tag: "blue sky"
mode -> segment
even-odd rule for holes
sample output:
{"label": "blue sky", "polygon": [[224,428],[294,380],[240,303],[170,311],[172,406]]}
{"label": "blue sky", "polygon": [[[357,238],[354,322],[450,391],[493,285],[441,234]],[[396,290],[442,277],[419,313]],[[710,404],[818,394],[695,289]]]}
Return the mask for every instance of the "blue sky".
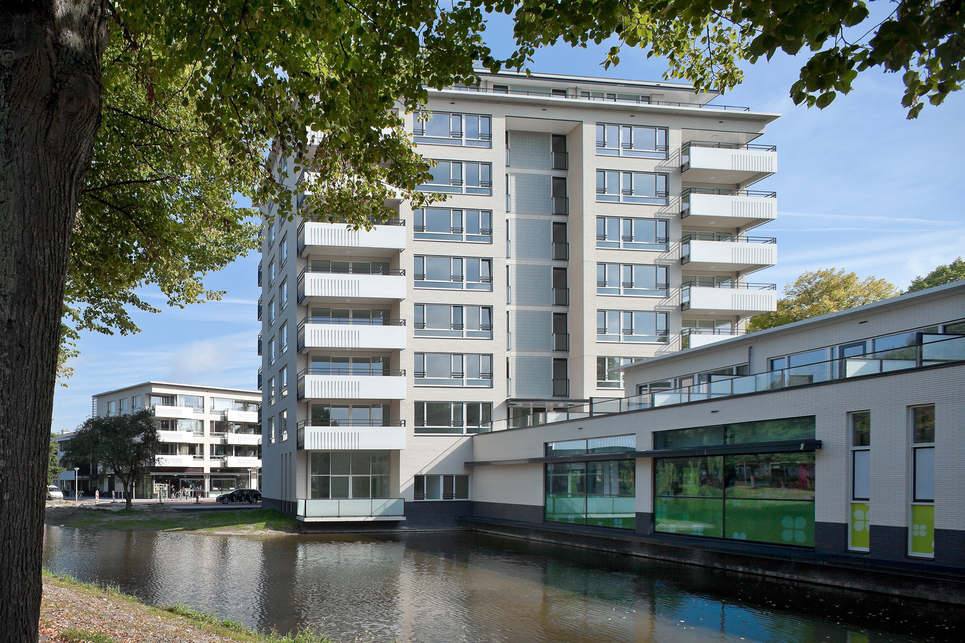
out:
{"label": "blue sky", "polygon": [[[952,96],[940,107],[927,106],[916,121],[907,121],[900,100],[903,87],[899,75],[868,72],[860,75],[850,96],[840,96],[824,111],[793,105],[787,93],[803,61],[778,54],[770,62],[745,67],[745,83],[714,102],[783,114],[757,142],[778,145],[779,172],[755,188],[778,191],[779,220],[756,230],[756,234],[778,237],[778,266],[752,275],[755,282],[775,282],[780,289],[804,271],[833,267],[888,280],[905,289],[913,278],[965,254],[965,170],[961,161],[965,144],[965,91]],[[255,350],[260,324],[256,319],[258,255],[253,254],[206,278],[208,287],[226,291],[223,301],[177,309],[167,308],[157,290],[146,290],[141,295],[165,310],[157,315],[133,314],[143,333],[127,337],[85,334],[77,344],[82,354],[71,362],[76,374],[56,391],[52,430],[74,429],[91,414],[91,395],[148,380],[203,384],[254,389],[260,361]],[[531,70],[539,72],[659,81],[665,68],[658,59],[647,59],[643,52],[624,51],[619,67],[604,70],[600,64],[610,43],[586,51],[562,46],[538,52]],[[504,20],[490,22],[488,34],[495,44],[505,41]]]}

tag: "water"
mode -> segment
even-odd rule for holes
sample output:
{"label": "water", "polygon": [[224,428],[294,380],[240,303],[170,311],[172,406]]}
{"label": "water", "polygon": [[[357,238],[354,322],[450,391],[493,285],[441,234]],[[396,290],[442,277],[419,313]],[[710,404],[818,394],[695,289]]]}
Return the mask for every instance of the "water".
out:
{"label": "water", "polygon": [[423,643],[558,643],[733,641],[831,641],[844,643],[965,639],[965,609],[768,580],[758,577],[467,533],[404,534],[377,536],[280,536],[267,538],[168,533],[107,531],[48,527],[44,563],[51,572],[69,574],[83,581],[113,585],[152,604],[181,604],[256,628],[284,632],[315,626],[336,640]]}

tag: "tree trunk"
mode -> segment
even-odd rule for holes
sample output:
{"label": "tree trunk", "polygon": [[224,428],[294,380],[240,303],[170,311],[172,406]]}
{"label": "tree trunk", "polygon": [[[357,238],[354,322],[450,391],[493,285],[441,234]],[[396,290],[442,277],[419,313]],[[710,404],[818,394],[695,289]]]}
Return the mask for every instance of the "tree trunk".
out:
{"label": "tree trunk", "polygon": [[41,570],[46,473],[68,251],[78,197],[88,167],[99,121],[101,94],[101,60],[106,42],[106,0],[6,0],[0,4],[0,631],[5,642],[37,642],[42,588]]}

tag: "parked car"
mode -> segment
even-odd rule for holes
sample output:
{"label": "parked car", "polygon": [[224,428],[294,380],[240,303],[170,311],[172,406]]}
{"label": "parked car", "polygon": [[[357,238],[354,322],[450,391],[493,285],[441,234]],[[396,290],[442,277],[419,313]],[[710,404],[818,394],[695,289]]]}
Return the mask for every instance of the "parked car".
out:
{"label": "parked car", "polygon": [[253,489],[238,488],[217,497],[218,503],[227,504],[233,502],[243,502],[252,503],[261,502],[262,496],[260,491]]}
{"label": "parked car", "polygon": [[53,500],[57,499],[61,500],[64,499],[64,495],[60,488],[55,485],[49,485],[47,488],[46,498],[49,500]]}

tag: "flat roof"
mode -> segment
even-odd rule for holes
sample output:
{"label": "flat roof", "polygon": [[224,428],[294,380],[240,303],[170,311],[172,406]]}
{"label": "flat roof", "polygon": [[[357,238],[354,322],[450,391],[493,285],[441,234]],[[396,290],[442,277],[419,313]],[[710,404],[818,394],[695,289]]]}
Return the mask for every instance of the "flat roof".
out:
{"label": "flat roof", "polygon": [[256,396],[261,398],[262,394],[259,390],[245,389],[203,385],[165,382],[155,381],[147,381],[140,383],[131,385],[95,394],[91,396],[97,398],[136,388],[153,386],[201,390],[220,391],[238,393],[249,396]]}

